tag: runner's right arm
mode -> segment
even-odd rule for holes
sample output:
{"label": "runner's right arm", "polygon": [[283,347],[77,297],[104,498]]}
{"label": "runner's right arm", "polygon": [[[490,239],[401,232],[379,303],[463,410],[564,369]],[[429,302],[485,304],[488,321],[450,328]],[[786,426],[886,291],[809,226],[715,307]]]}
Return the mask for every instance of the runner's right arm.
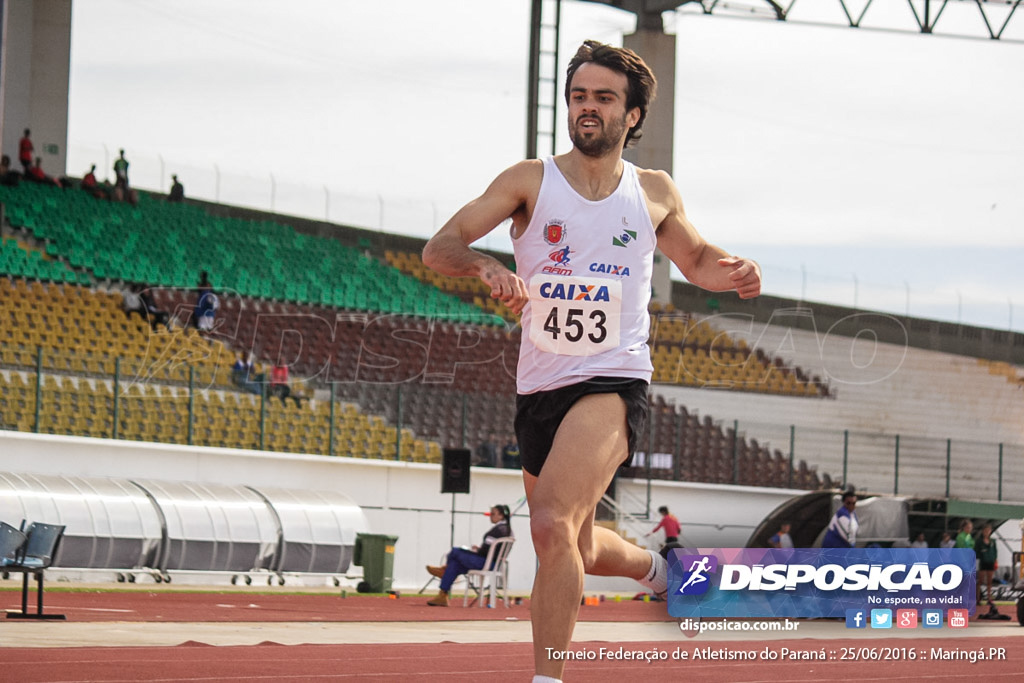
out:
{"label": "runner's right arm", "polygon": [[478,277],[491,288],[491,297],[501,301],[515,313],[519,313],[528,299],[527,288],[523,280],[495,258],[472,249],[468,246],[487,234],[502,222],[510,217],[525,228],[524,218],[533,186],[539,187],[539,179],[535,179],[540,162],[528,161],[518,164],[502,172],[480,197],[470,202],[456,213],[425,246],[422,256],[424,264],[443,275]]}

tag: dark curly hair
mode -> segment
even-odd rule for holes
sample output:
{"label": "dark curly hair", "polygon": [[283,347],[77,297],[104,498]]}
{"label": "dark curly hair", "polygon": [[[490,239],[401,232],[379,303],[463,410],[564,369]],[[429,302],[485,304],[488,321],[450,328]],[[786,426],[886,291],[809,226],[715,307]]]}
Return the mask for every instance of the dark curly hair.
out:
{"label": "dark curly hair", "polygon": [[627,90],[626,111],[639,107],[640,115],[637,123],[628,131],[624,143],[624,148],[642,137],[642,127],[650,105],[656,95],[657,83],[653,73],[640,56],[627,48],[619,48],[591,40],[585,40],[568,64],[565,88],[566,104],[570,99],[572,81],[577,70],[585,63],[594,63],[625,75],[628,81]]}

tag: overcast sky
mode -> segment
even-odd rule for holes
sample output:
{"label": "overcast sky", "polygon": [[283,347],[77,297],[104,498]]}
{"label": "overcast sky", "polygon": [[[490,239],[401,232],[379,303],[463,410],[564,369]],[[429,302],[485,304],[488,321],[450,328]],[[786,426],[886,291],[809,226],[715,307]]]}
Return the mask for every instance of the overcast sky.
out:
{"label": "overcast sky", "polygon": [[[1002,42],[687,14],[666,15],[666,29],[678,35],[674,174],[692,220],[711,242],[761,261],[770,293],[1024,331],[1024,105],[1024,16],[1013,18]],[[524,157],[529,0],[254,1],[250,0],[91,0],[74,3],[68,171],[78,176],[92,163],[107,168],[120,147],[126,149],[135,185],[166,189],[171,172],[179,173],[188,194],[427,237],[459,206],[479,194],[497,173]],[[633,27],[632,15],[597,4],[563,1],[562,65],[585,37],[618,44]],[[984,28],[974,3],[952,2],[938,30],[978,36]],[[908,29],[914,25],[906,2],[875,0],[864,25]],[[795,4],[794,19],[842,19],[838,0]],[[503,249],[508,240],[496,234],[486,245]],[[559,152],[568,149],[561,124]]]}

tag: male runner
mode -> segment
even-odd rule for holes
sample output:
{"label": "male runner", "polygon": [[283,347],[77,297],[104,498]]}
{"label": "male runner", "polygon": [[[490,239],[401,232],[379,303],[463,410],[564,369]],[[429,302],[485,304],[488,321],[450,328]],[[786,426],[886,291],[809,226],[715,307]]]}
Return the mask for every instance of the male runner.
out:
{"label": "male runner", "polygon": [[[639,134],[657,83],[647,65],[632,51],[586,40],[569,64],[566,91],[572,150],[544,160],[524,160],[501,173],[481,196],[460,209],[424,247],[423,261],[444,275],[478,277],[491,288],[491,295],[522,316],[523,335],[518,370],[516,427],[531,518],[531,533],[538,560],[531,605],[537,682],[559,681],[565,662],[548,657],[548,649],[563,651],[569,647],[583,591],[584,573],[632,577],[661,594],[667,589],[667,564],[659,554],[639,548],[593,522],[596,506],[620,465],[628,463],[647,416],[647,389],[653,371],[647,340],[654,249],[658,246],[692,283],[712,291],[736,290],[743,299],[760,294],[760,266],[707,243],[687,219],[678,190],[665,172],[639,169],[622,159],[622,149]],[[468,247],[510,217],[517,272]]]}

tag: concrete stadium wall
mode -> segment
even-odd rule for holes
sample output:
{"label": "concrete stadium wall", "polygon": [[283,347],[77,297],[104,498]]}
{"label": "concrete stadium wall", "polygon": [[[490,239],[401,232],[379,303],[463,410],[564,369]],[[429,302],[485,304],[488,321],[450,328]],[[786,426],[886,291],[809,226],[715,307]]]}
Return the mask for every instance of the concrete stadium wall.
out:
{"label": "concrete stadium wall", "polygon": [[[451,545],[454,524],[454,545],[477,545],[491,525],[485,514],[493,504],[507,503],[514,511],[524,495],[518,471],[473,468],[470,494],[441,494],[439,465],[183,446],[0,431],[0,467],[9,472],[69,476],[135,478],[332,491],[345,494],[364,509],[371,532],[398,536],[395,557],[395,587],[401,590],[419,589],[428,579],[423,565],[436,564]],[[755,528],[772,510],[801,492],[786,490],[638,480],[619,480],[616,491],[619,505],[630,513],[645,513],[649,499],[651,510],[665,504],[682,520],[684,542],[703,547],[743,547]],[[528,511],[524,505],[513,517],[512,527],[518,541],[510,559],[510,589],[528,594],[535,571],[535,557],[529,532]],[[640,591],[636,582],[615,578],[588,577],[587,590]],[[637,538],[654,526],[653,521],[635,523],[627,530]]]}

